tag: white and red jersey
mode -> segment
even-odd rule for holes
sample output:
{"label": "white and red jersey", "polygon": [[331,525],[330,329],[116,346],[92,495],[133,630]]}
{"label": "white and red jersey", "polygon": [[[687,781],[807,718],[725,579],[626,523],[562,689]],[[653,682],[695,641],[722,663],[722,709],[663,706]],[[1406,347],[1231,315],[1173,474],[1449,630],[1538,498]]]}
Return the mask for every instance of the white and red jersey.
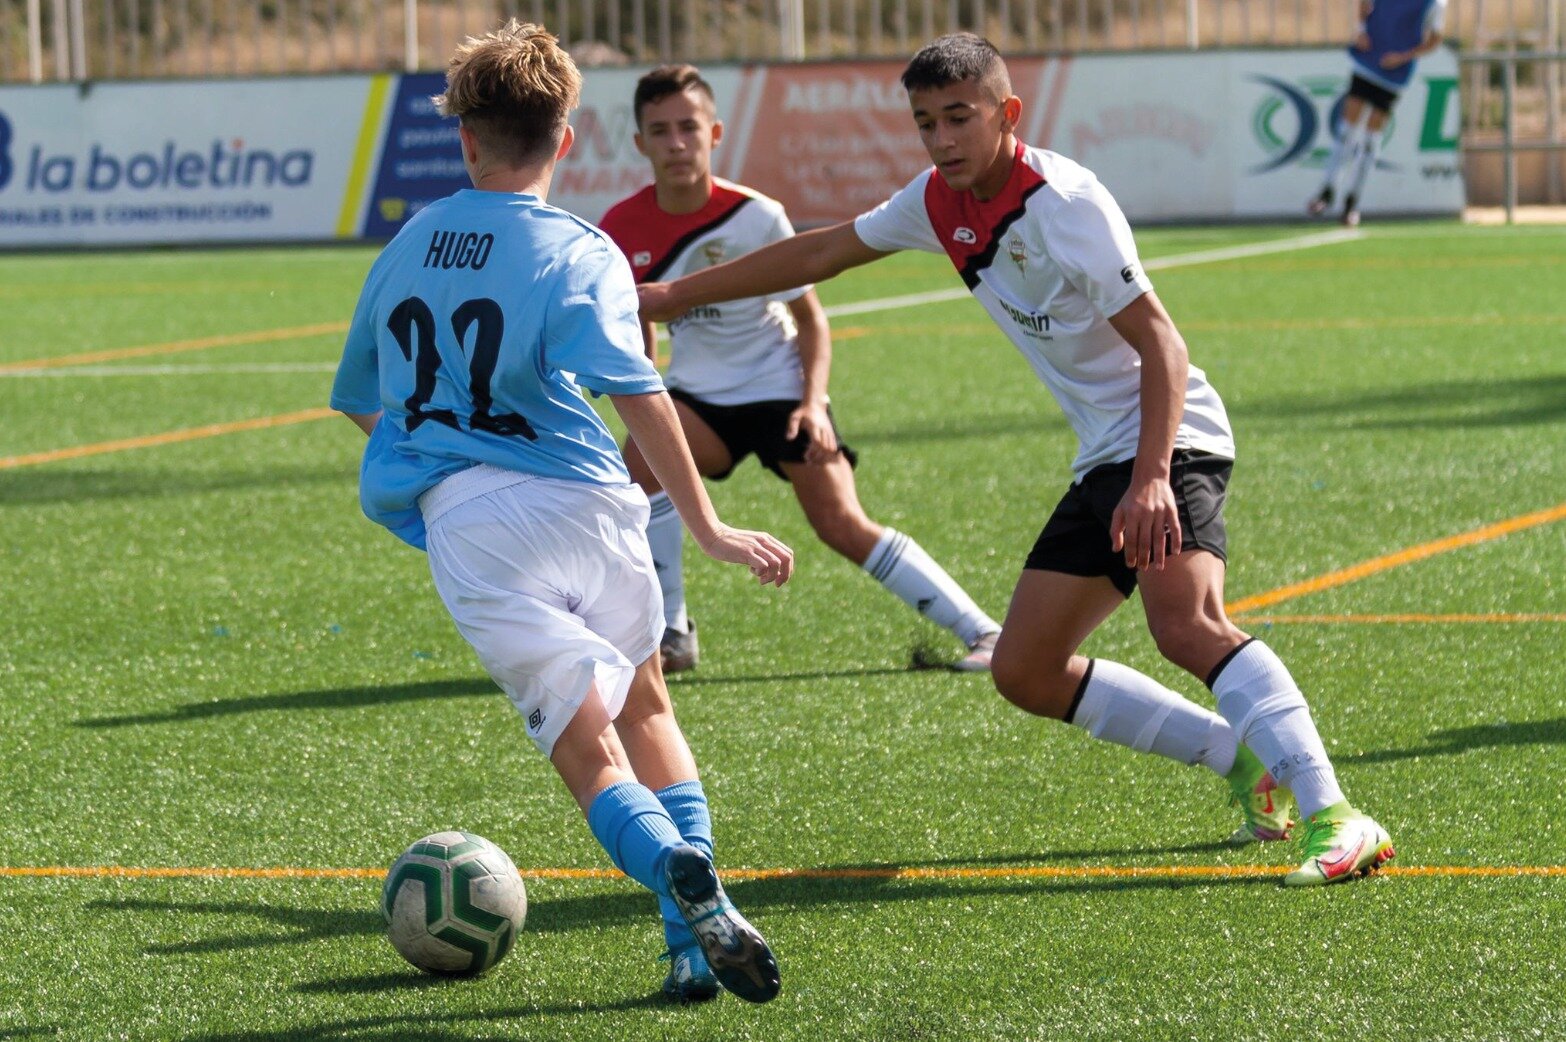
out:
{"label": "white and red jersey", "polygon": [[[985,201],[950,188],[932,167],[883,204],[856,219],[856,233],[869,248],[884,251],[915,249],[947,254],[976,299],[1015,344],[1057,400],[1080,441],[1073,469],[1076,480],[1097,465],[1135,458],[1140,430],[1140,358],[1107,320],[1153,287],[1139,263],[1130,227],[1116,201],[1091,172],[1065,156],[1019,144],[1010,180],[998,195]],[[1233,439],[1223,404],[1201,370],[1191,366],[1176,447],[1234,458]]]}
{"label": "white and red jersey", "polygon": [[[803,286],[783,293],[696,307],[669,324],[672,360],[664,381],[668,386],[714,404],[733,405],[762,401],[801,399],[805,387],[796,341],[797,329],[786,303],[803,295],[811,287]],[[614,205],[599,224],[630,260],[637,283],[670,280],[732,259],[795,234],[781,204],[748,188],[715,178],[712,195],[702,209],[688,214],[668,214],[658,206],[653,185]]]}

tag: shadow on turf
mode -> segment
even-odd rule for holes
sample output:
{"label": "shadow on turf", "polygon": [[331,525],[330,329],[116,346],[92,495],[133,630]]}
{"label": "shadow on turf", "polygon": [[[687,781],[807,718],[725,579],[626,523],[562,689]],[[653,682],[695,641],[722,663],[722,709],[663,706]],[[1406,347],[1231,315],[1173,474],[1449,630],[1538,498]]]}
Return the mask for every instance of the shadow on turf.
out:
{"label": "shadow on turf", "polygon": [[130,469],[59,470],[48,468],[41,470],[17,469],[0,477],[0,500],[10,504],[76,503],[88,500],[141,499],[257,488],[274,490],[286,486],[352,482],[353,470],[335,466],[270,466],[264,469],[218,470],[193,469],[149,471]]}
{"label": "shadow on turf", "polygon": [[91,901],[86,907],[93,910],[112,912],[140,912],[166,914],[238,916],[262,920],[287,929],[287,933],[275,931],[234,934],[173,943],[148,945],[143,952],[148,955],[183,955],[216,953],[308,943],[324,939],[377,935],[385,931],[382,919],[378,911],[348,912],[315,908],[296,908],[273,903],[219,902],[186,902],[155,900],[115,900]]}
{"label": "shadow on turf", "polygon": [[[501,1021],[525,1021],[538,1017],[610,1012],[669,1007],[668,1001],[655,994],[616,1001],[593,1003],[568,1003],[522,1006],[480,1012],[448,1011],[422,1016],[413,1015],[370,1017],[282,1029],[226,1033],[186,1037],[185,1042],[285,1042],[315,1039],[386,1039],[398,1042],[455,1042],[476,1037],[492,1038],[495,1025]],[[481,1034],[475,1035],[462,1028],[464,1022]]]}
{"label": "shadow on turf", "polygon": [[1428,756],[1455,755],[1472,749],[1541,744],[1566,744],[1566,716],[1548,720],[1503,722],[1440,730],[1430,733],[1426,745],[1373,751],[1336,759],[1361,763],[1382,763]]}
{"label": "shadow on turf", "polygon": [[195,703],[162,712],[73,720],[73,726],[88,728],[105,728],[163,723],[172,723],[270,710],[341,709],[392,704],[420,700],[499,695],[499,690],[487,676],[371,687],[353,687],[273,694]]}
{"label": "shadow on turf", "polygon": [[1551,374],[1536,377],[1487,381],[1469,380],[1419,384],[1399,384],[1396,388],[1377,392],[1301,398],[1274,398],[1230,408],[1231,414],[1240,417],[1288,418],[1326,416],[1352,429],[1402,429],[1428,427],[1443,429],[1518,426],[1558,422],[1566,417],[1566,376]]}

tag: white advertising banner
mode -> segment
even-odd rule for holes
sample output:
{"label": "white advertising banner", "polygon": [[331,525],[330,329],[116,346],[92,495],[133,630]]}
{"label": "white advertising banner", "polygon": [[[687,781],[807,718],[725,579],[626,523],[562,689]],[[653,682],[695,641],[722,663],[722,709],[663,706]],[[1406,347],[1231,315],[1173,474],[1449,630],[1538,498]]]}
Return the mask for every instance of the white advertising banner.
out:
{"label": "white advertising banner", "polygon": [[336,232],[371,80],[367,76],[303,79],[0,88],[0,246],[328,239]]}

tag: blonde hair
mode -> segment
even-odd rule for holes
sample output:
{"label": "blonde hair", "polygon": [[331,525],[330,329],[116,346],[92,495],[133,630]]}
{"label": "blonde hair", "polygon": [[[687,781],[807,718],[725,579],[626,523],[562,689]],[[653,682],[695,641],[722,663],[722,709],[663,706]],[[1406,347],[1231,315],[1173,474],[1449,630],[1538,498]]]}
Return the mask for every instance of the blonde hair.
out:
{"label": "blonde hair", "polygon": [[446,92],[431,99],[443,115],[455,116],[498,158],[516,164],[536,160],[559,147],[570,110],[578,105],[582,78],[571,57],[559,46],[558,39],[541,26],[512,19],[500,28],[481,37],[469,37],[456,50],[448,65]]}

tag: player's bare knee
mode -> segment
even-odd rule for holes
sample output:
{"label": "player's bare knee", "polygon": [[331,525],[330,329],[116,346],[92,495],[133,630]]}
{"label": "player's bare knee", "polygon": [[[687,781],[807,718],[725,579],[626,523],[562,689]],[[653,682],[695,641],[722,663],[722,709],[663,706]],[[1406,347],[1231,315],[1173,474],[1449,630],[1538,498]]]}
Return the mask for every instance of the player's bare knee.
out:
{"label": "player's bare knee", "polygon": [[1233,645],[1238,631],[1225,620],[1195,616],[1191,618],[1148,620],[1149,628],[1160,653],[1165,659],[1187,671],[1200,676],[1205,665],[1210,665],[1214,654],[1214,650]]}
{"label": "player's bare knee", "polygon": [[1030,661],[1022,656],[1003,656],[998,646],[991,665],[991,677],[997,691],[1006,701],[1030,714],[1058,718],[1062,717],[1071,700],[1075,687],[1065,669],[1041,668],[1036,660]]}
{"label": "player's bare knee", "polygon": [[857,563],[862,563],[874,548],[878,537],[876,529],[863,515],[847,511],[836,511],[810,518],[813,529],[818,537],[827,547]]}

